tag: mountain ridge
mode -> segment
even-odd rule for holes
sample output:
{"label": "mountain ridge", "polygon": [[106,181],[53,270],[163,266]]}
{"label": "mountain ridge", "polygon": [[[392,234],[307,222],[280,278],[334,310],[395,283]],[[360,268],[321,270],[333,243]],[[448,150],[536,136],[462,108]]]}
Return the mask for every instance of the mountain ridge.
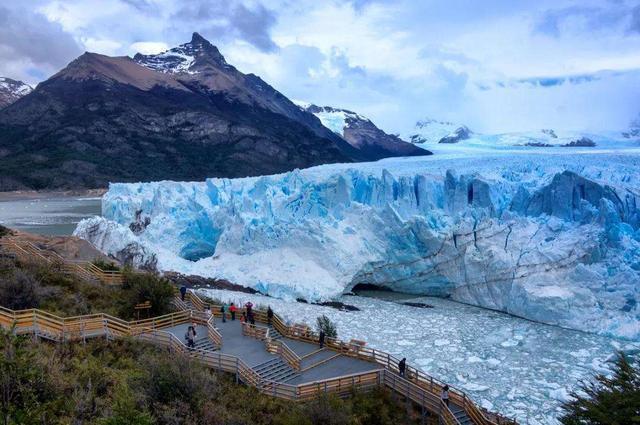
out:
{"label": "mountain ridge", "polygon": [[[139,63],[143,58],[113,57],[86,52],[29,93],[0,111],[0,190],[89,188],[104,187],[111,181],[194,180],[210,177],[238,177],[271,174],[328,163],[360,161],[372,159],[323,126],[315,116],[300,109],[288,99],[257,76],[242,73],[227,63],[216,48],[196,33],[190,42],[177,47],[198,49],[199,59],[176,72],[159,72]],[[153,56],[145,55],[146,62]]]}

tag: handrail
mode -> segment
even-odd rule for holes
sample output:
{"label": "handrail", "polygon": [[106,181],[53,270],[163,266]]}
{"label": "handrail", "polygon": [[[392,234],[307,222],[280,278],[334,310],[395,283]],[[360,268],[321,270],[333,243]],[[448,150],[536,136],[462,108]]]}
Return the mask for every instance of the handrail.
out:
{"label": "handrail", "polygon": [[[388,371],[392,373],[398,373],[397,366],[400,360],[385,352],[367,347],[326,337],[325,346],[330,349],[355,358],[380,364]],[[462,407],[467,415],[471,418],[475,425],[496,425],[500,423],[508,423],[517,425],[517,420],[507,418],[497,413],[480,409],[464,392],[453,387],[449,386],[450,400]],[[301,328],[291,326],[275,313],[271,322],[274,328],[285,337],[306,342],[317,343],[319,336],[306,326],[303,333]],[[414,384],[430,392],[439,398],[442,388],[447,384],[433,377],[414,367],[407,365],[406,370],[407,375]],[[255,320],[262,323],[267,323],[266,311],[253,309]],[[189,291],[187,295],[194,306],[205,304],[195,292]],[[219,311],[218,305],[210,304],[211,308],[217,312]],[[237,310],[241,313],[245,309],[239,306]]]}
{"label": "handrail", "polygon": [[62,267],[62,271],[70,274],[74,274],[86,279],[96,279],[104,283],[114,285],[121,285],[124,281],[124,276],[121,271],[103,270],[94,264],[87,261],[67,260],[56,252],[43,250],[31,242],[14,236],[5,236],[0,241],[0,246],[11,251],[15,255],[22,258],[27,261],[36,260],[48,264],[58,264]]}
{"label": "handrail", "polygon": [[301,359],[296,352],[289,347],[284,341],[278,340],[274,341],[277,346],[277,351],[278,355],[284,359],[294,370],[299,371],[301,370]]}

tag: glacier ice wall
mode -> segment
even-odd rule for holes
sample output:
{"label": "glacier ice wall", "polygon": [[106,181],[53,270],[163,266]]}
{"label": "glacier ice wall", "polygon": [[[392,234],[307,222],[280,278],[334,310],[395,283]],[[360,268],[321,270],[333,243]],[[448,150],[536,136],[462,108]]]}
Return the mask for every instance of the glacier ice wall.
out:
{"label": "glacier ice wall", "polygon": [[134,184],[113,184],[103,199],[103,217],[80,222],[76,233],[110,254],[125,257],[130,253],[138,264],[155,265],[160,269],[227,279],[280,298],[330,299],[360,283],[381,285],[403,292],[440,296],[550,324],[634,339],[640,339],[640,194],[638,180],[640,156],[602,154],[567,156],[551,155],[498,156],[482,158],[393,159],[369,164],[323,166],[279,175],[241,179],[212,179],[197,183],[162,182]]}

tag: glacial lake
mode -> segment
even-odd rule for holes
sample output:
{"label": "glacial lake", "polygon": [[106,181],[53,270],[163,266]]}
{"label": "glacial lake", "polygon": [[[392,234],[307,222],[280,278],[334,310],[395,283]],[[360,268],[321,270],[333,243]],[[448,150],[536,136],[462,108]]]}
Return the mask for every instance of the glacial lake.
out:
{"label": "glacial lake", "polygon": [[40,195],[0,194],[0,224],[18,230],[45,235],[71,235],[79,221],[85,218],[101,214],[101,198],[94,196]]}
{"label": "glacial lake", "polygon": [[[269,304],[288,321],[313,325],[317,316],[324,314],[337,324],[340,338],[348,340],[352,338],[366,340],[370,347],[407,357],[408,362],[470,394],[479,404],[516,418],[523,424],[558,424],[559,406],[580,381],[605,370],[617,350],[640,353],[640,344],[541,324],[497,312],[439,299],[379,291],[366,291],[357,296],[343,296],[339,301],[359,307],[360,311],[344,312],[332,308],[228,291],[202,289],[201,292],[216,298],[243,303],[249,300],[260,305]],[[71,235],[80,219],[101,214],[101,197],[46,195],[35,197],[0,193],[0,224],[20,230],[47,235]],[[404,302],[426,303],[434,307],[428,308],[406,306]]]}

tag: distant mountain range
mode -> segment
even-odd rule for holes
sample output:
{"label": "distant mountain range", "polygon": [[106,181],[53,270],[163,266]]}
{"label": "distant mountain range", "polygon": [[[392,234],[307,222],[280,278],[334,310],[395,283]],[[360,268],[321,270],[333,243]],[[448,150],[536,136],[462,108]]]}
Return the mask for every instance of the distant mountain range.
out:
{"label": "distant mountain range", "polygon": [[303,110],[311,113],[318,117],[324,126],[330,129],[343,138],[354,148],[361,152],[371,159],[379,159],[397,156],[417,156],[430,155],[431,152],[404,141],[397,136],[388,134],[381,130],[369,119],[353,111],[326,106],[321,107],[316,105],[298,102],[298,106]]}
{"label": "distant mountain range", "polygon": [[0,109],[1,109],[13,103],[22,97],[28,94],[33,90],[32,87],[26,84],[21,81],[19,81],[4,77],[0,77]]}
{"label": "distant mountain range", "polygon": [[299,107],[256,75],[244,74],[226,62],[219,50],[195,32],[190,42],[156,55],[137,54],[134,58],[85,53],[32,91],[23,88],[10,89],[18,95],[0,105],[0,190],[105,187],[110,181],[199,180],[208,177],[236,177],[269,174],[326,163],[376,160],[386,156],[420,155],[430,153],[386,134],[369,121],[354,123],[341,135],[324,126],[314,114]]}

